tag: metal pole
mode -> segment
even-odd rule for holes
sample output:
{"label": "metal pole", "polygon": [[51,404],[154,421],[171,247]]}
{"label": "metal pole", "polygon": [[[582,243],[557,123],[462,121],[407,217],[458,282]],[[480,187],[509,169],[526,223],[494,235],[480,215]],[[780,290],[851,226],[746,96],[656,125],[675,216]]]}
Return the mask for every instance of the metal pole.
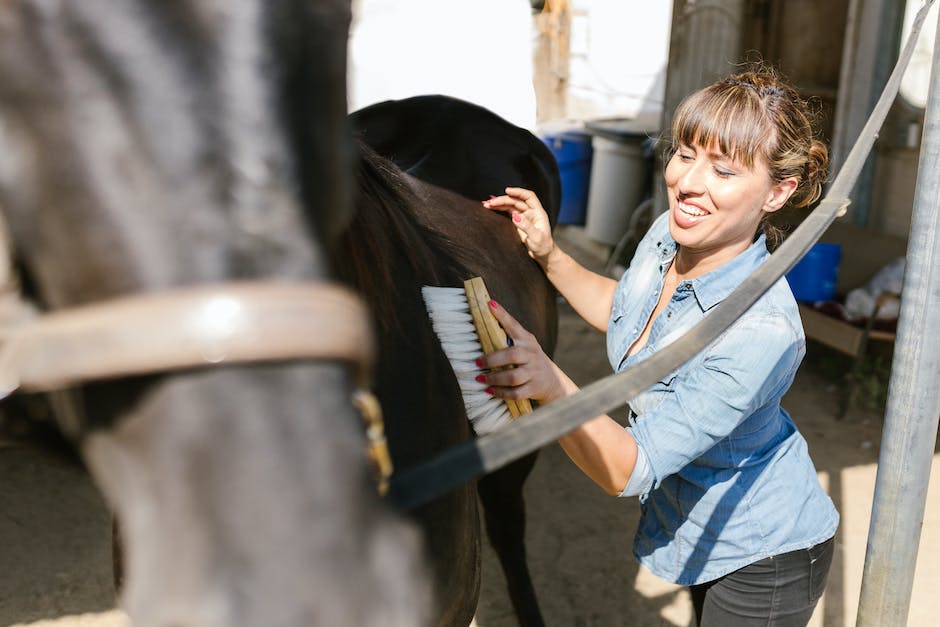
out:
{"label": "metal pole", "polygon": [[902,291],[902,300],[874,498],[856,627],[902,626],[906,624],[923,517],[930,469],[940,415],[940,265],[940,26],[938,22],[938,37],[935,42],[912,223],[909,239],[906,270]]}

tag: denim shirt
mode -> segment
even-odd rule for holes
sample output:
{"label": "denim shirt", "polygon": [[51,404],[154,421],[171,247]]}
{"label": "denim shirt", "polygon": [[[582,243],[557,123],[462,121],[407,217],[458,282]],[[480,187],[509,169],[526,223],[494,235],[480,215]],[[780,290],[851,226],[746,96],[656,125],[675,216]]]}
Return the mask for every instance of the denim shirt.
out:
{"label": "denim shirt", "polygon": [[[785,280],[781,279],[707,349],[629,402],[629,430],[639,446],[636,467],[622,495],[639,495],[641,514],[633,550],[638,561],[660,578],[682,585],[705,583],[766,557],[813,546],[834,536],[840,515],[819,483],[806,442],[779,401],[791,384],[805,352],[805,340],[797,305]],[[679,285],[669,303],[653,323],[647,343],[633,357],[626,354],[643,330],[661,294],[665,274],[677,250],[665,214],[658,218],[640,243],[631,265],[617,285],[607,336],[608,357],[616,372],[634,365],[680,337],[705,316],[769,257],[762,234],[747,250],[711,272]]]}

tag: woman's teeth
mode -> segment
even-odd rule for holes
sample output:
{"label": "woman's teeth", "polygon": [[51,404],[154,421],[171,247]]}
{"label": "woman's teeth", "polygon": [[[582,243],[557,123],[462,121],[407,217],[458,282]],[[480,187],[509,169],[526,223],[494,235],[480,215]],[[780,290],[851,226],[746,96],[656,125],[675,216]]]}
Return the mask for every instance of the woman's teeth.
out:
{"label": "woman's teeth", "polygon": [[707,212],[700,209],[696,207],[686,204],[681,201],[678,201],[678,208],[684,213],[691,216],[695,217],[699,217],[707,215]]}

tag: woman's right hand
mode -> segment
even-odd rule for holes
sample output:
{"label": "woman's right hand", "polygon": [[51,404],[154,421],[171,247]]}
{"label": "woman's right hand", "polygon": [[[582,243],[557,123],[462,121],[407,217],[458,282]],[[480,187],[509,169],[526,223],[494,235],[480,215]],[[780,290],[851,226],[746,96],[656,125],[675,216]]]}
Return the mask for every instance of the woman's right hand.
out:
{"label": "woman's right hand", "polygon": [[489,301],[490,311],[512,341],[511,346],[485,355],[478,361],[478,366],[487,371],[476,379],[489,386],[489,391],[497,398],[518,400],[531,399],[545,404],[577,392],[577,387],[565,373],[546,355],[533,334],[528,331],[503,308],[494,301]]}
{"label": "woman's right hand", "polygon": [[521,240],[526,246],[530,256],[545,267],[549,256],[556,247],[552,235],[550,221],[536,194],[532,191],[525,188],[507,187],[504,195],[494,197],[482,203],[485,208],[509,213],[518,232]]}

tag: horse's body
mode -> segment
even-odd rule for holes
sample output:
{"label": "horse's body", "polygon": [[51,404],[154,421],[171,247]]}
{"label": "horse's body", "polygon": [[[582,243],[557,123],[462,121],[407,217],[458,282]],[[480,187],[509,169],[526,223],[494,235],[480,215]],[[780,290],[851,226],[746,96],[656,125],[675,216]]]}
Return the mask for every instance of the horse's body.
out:
{"label": "horse's body", "polygon": [[[335,256],[337,273],[361,290],[375,315],[380,345],[376,389],[386,415],[386,429],[396,468],[403,469],[472,436],[455,378],[430,325],[420,293],[421,285],[458,286],[471,276],[482,276],[492,297],[506,307],[551,352],[557,333],[555,292],[537,264],[529,258],[508,216],[484,209],[479,201],[511,184],[535,188],[555,218],[560,190],[557,167],[549,151],[537,138],[479,107],[444,97],[422,97],[383,103],[352,114],[353,125],[366,144],[357,172],[356,213],[349,230],[339,238]],[[463,486],[414,513],[424,529],[435,574],[438,625],[466,625],[475,611],[480,583],[479,519],[475,486]],[[536,458],[532,454],[477,482],[488,534],[503,566],[515,610],[523,626],[542,623],[526,565],[522,485]]]}
{"label": "horse's body", "polygon": [[[132,294],[234,279],[307,280],[327,277],[327,265],[319,243],[349,220],[349,143],[345,131],[345,59],[350,8],[345,1],[277,2],[12,0],[0,4],[0,208],[12,234],[20,262],[44,308],[60,309]],[[96,382],[82,387],[76,436],[85,461],[119,517],[127,551],[126,607],[137,627],[183,625],[218,627],[341,625],[424,625],[430,597],[419,561],[419,535],[381,504],[367,475],[361,424],[350,403],[350,368],[339,362],[300,362],[219,367]]]}

